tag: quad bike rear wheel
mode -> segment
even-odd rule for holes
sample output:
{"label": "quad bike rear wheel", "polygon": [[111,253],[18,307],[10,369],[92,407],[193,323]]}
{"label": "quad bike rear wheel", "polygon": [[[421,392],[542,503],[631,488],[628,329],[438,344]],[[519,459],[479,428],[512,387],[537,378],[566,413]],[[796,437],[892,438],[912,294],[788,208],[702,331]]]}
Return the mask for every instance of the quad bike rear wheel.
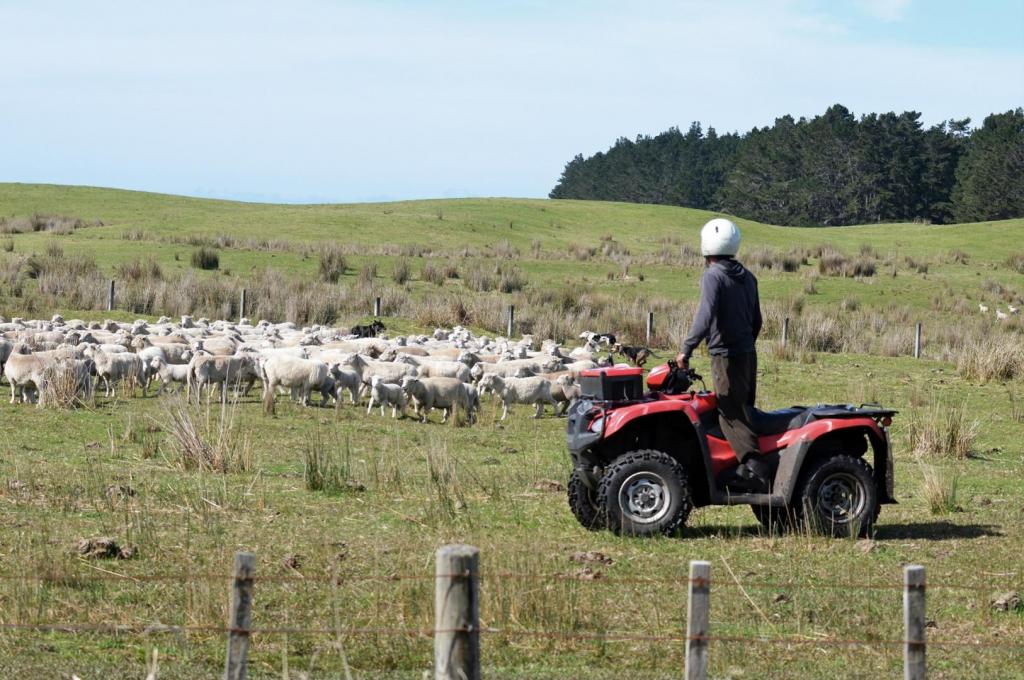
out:
{"label": "quad bike rear wheel", "polygon": [[654,450],[639,450],[623,454],[607,467],[598,488],[597,504],[604,514],[604,520],[608,528],[619,535],[647,536],[673,533],[684,524],[693,506],[692,498],[685,470],[675,459],[663,452]]}
{"label": "quad bike rear wheel", "polygon": [[596,498],[597,494],[585,484],[579,471],[575,469],[570,477],[567,487],[568,502],[571,510],[580,524],[587,529],[595,531],[605,528],[604,513],[600,511]]}
{"label": "quad bike rear wheel", "polygon": [[877,490],[871,468],[864,459],[843,454],[838,454],[811,461],[796,490],[798,506],[803,520],[809,528],[815,532],[836,537],[869,536],[880,512]]}

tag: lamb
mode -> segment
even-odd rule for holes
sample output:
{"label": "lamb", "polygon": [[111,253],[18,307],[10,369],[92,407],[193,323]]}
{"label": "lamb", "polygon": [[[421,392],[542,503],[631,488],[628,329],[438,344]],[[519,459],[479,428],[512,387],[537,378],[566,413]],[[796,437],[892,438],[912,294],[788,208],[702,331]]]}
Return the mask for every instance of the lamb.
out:
{"label": "lamb", "polygon": [[1005,312],[1004,312],[997,308],[996,313],[996,318],[1000,321],[1004,321],[1008,319],[1009,315]]}
{"label": "lamb", "polygon": [[402,389],[413,402],[415,412],[420,416],[421,422],[427,422],[429,411],[434,408],[443,409],[442,423],[446,422],[453,408],[460,405],[468,414],[471,408],[470,393],[463,387],[464,383],[454,378],[420,378],[412,376],[407,376],[402,379]]}
{"label": "lamb", "polygon": [[303,406],[309,406],[311,392],[314,388],[319,389],[329,376],[329,371],[327,365],[321,361],[305,359],[284,355],[279,355],[260,361],[260,371],[263,382],[263,397],[266,403],[273,405],[275,389],[280,386],[296,390]]}
{"label": "lamb", "polygon": [[978,306],[981,313],[986,314],[989,312],[989,307],[979,302]]}
{"label": "lamb", "polygon": [[399,410],[404,418],[407,402],[405,393],[401,385],[384,383],[380,376],[372,376],[371,381],[371,387],[369,403],[367,410],[367,416],[372,412],[375,402],[380,408],[381,416],[384,416],[385,406],[392,405],[392,418],[396,418]]}
{"label": "lamb", "polygon": [[176,391],[178,392],[188,383],[189,365],[170,364],[163,357],[155,356],[148,363],[149,369],[153,375],[159,377],[161,384],[156,393],[158,397],[167,387],[169,383],[178,383],[178,387]]}
{"label": "lamb", "polygon": [[114,395],[116,383],[127,380],[134,381],[143,386],[143,396],[146,396],[148,381],[143,362],[137,355],[130,353],[110,353],[102,351],[97,351],[92,354],[97,376],[104,381],[106,398]]}
{"label": "lamb", "polygon": [[503,412],[501,420],[505,420],[508,416],[510,403],[536,404],[535,418],[540,418],[543,412],[544,404],[551,404],[554,408],[555,402],[552,393],[550,380],[539,376],[534,376],[523,378],[504,378],[499,375],[491,373],[483,376],[478,385],[481,391],[495,393],[500,397],[503,403]]}

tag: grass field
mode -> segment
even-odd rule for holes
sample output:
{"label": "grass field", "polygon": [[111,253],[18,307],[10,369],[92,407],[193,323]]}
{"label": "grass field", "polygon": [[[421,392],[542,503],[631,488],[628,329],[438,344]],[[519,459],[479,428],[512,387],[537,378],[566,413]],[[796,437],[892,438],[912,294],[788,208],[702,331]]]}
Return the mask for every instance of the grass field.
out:
{"label": "grass field", "polygon": [[[432,626],[433,550],[447,542],[469,542],[482,548],[482,616],[484,665],[490,678],[680,677],[683,660],[682,642],[574,638],[565,634],[628,634],[677,637],[685,631],[686,572],[691,558],[713,563],[712,631],[722,636],[799,637],[802,644],[714,643],[710,652],[714,677],[894,677],[902,663],[898,645],[832,645],[836,641],[895,641],[902,637],[901,568],[923,563],[934,586],[929,592],[930,640],[993,643],[993,648],[929,647],[931,677],[1024,678],[1024,611],[994,611],[992,598],[1024,587],[1024,384],[1021,379],[978,381],[941,361],[810,350],[791,358],[764,345],[758,406],[771,409],[796,403],[877,401],[901,410],[893,425],[898,505],[885,506],[873,540],[834,540],[805,535],[764,536],[747,507],[697,510],[680,538],[640,541],[584,531],[550,481],[565,483],[569,471],[561,419],[533,420],[521,409],[502,425],[491,402],[474,428],[395,422],[344,405],[336,412],[279,403],[276,418],[267,418],[254,397],[227,409],[226,445],[241,461],[227,474],[184,467],[170,434],[170,401],[119,397],[65,413],[0,402],[0,624],[126,624],[123,634],[9,629],[0,632],[0,675],[7,677],[144,677],[150,651],[160,649],[160,678],[212,677],[222,669],[223,639],[210,631],[175,632],[173,626],[223,626],[228,582],[202,576],[228,573],[235,550],[255,550],[259,572],[253,626],[316,629],[316,633],[254,636],[249,677],[301,677],[344,677],[419,678],[431,666],[432,642],[426,635],[347,634],[354,629],[428,629]],[[262,206],[83,188],[0,185],[0,215],[60,214],[104,222],[65,234],[13,234],[13,255],[44,251],[55,240],[67,254],[89,253],[106,276],[119,264],[152,254],[166,270],[189,270],[187,236],[285,240],[288,249],[222,247],[220,271],[196,276],[245,279],[254,268],[275,267],[289,280],[317,277],[317,250],[330,240],[367,246],[339,285],[354,287],[363,263],[377,260],[384,279],[394,259],[419,256],[373,252],[379,242],[434,249],[422,260],[458,259],[460,249],[478,249],[467,259],[494,262],[497,243],[508,240],[531,287],[585,287],[613,297],[646,296],[693,302],[698,269],[643,259],[696,238],[707,213],[664,207],[501,199],[346,206]],[[831,310],[850,297],[893,318],[989,330],[1013,342],[1020,330],[965,319],[979,301],[1005,305],[1024,285],[1007,261],[1024,234],[1024,219],[986,225],[889,225],[823,230],[781,228],[740,221],[746,242],[782,251],[827,243],[852,255],[868,244],[900,269],[897,277],[819,277],[815,293],[804,293],[815,260],[794,272],[760,271],[765,304],[800,295],[807,309]],[[914,452],[911,431],[945,429],[928,415],[966,414],[970,456]],[[74,553],[79,539],[103,535],[138,548],[132,560],[83,560]],[[629,250],[631,279],[606,277],[623,263],[610,257],[579,260],[567,254],[572,245],[598,246],[607,234]],[[341,490],[309,491],[303,469],[312,450],[325,452],[338,471]],[[936,508],[927,480],[937,473],[956,497]],[[4,286],[0,314],[23,313],[26,298]],[[614,562],[583,565],[569,560],[574,551],[600,551]],[[42,310],[103,319],[96,309],[62,308]],[[959,315],[932,298],[970,300]],[[432,289],[414,276],[407,293],[414,297]],[[929,263],[927,275],[908,267],[906,255]],[[216,430],[217,408],[196,416]],[[427,328],[414,318],[395,319],[402,328]],[[585,565],[602,574],[596,581],[578,577]],[[841,584],[880,584],[891,588],[846,588]],[[451,293],[462,292],[463,280],[445,284]],[[966,264],[948,256],[953,249],[966,253]]]}

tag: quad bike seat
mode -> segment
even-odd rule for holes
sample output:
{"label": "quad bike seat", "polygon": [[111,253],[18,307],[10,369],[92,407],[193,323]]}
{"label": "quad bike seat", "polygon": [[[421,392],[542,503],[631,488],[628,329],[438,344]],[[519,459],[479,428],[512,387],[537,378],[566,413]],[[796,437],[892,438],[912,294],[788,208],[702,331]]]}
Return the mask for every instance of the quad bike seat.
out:
{"label": "quad bike seat", "polygon": [[752,422],[755,432],[760,435],[778,434],[801,427],[807,423],[813,416],[813,408],[795,406],[773,411],[761,411],[757,409],[752,409]]}
{"label": "quad bike seat", "polygon": [[[781,433],[801,427],[815,418],[815,409],[801,406],[796,406],[772,411],[762,411],[758,409],[752,409],[752,423],[755,433],[762,436]],[[711,411],[708,415],[708,421],[704,423],[708,434],[717,438],[724,439],[724,434],[719,423],[716,411]]]}

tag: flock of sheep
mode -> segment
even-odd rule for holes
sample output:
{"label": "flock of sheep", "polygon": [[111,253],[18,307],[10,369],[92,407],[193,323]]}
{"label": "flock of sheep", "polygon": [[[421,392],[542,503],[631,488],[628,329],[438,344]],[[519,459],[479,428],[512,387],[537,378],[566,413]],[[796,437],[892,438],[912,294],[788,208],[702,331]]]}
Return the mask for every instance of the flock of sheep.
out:
{"label": "flock of sheep", "polygon": [[285,394],[307,406],[318,393],[320,405],[339,405],[346,398],[353,406],[368,396],[367,413],[391,407],[392,416],[405,415],[408,407],[425,423],[432,409],[441,410],[443,423],[457,410],[472,424],[479,410],[480,394],[493,393],[503,404],[502,421],[513,404],[531,404],[539,418],[547,404],[560,416],[579,393],[579,371],[613,363],[592,332],[581,346],[566,351],[555,341],[545,340],[538,348],[530,335],[518,340],[477,336],[462,327],[435,330],[431,336],[361,337],[344,329],[321,326],[298,328],[292,323],[210,321],[183,316],[178,323],[164,317],[155,323],[139,320],[132,323],[67,321],[57,314],[50,320],[0,319],[0,361],[11,390],[11,402],[35,402],[43,406],[57,385],[79,397],[90,397],[100,385],[108,398],[121,386],[133,393],[140,386],[144,398],[154,383],[158,394],[170,388],[198,401],[204,393],[226,400],[229,389],[247,394],[258,380],[262,385],[264,404],[271,411],[278,395]]}

